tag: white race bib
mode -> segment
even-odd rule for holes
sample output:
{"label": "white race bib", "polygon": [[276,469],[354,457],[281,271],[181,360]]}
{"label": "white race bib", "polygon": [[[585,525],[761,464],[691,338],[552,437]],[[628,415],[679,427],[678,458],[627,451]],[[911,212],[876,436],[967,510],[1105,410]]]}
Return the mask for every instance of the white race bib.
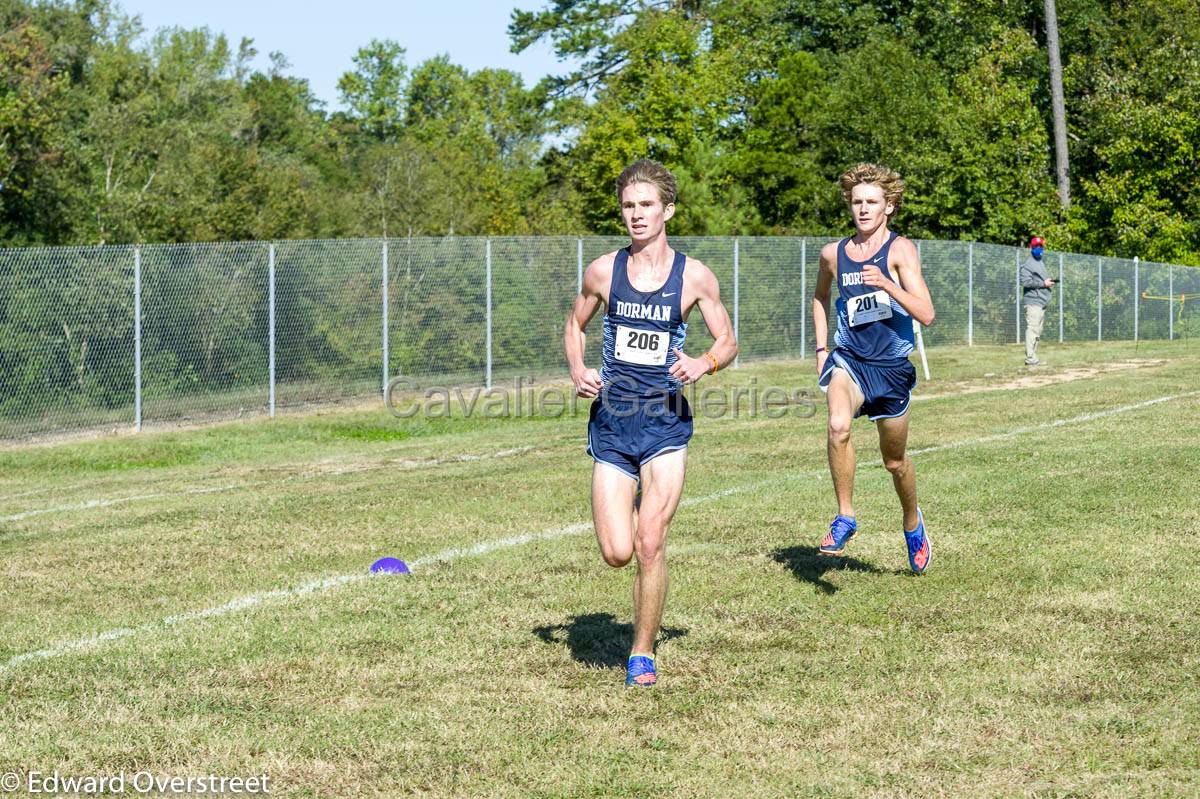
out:
{"label": "white race bib", "polygon": [[616,359],[628,363],[651,366],[665,365],[670,341],[670,334],[665,331],[649,331],[618,325],[616,329],[614,352]]}
{"label": "white race bib", "polygon": [[885,290],[878,290],[871,293],[852,297],[847,300],[847,306],[848,322],[851,327],[862,325],[872,322],[891,318],[893,314],[889,296]]}

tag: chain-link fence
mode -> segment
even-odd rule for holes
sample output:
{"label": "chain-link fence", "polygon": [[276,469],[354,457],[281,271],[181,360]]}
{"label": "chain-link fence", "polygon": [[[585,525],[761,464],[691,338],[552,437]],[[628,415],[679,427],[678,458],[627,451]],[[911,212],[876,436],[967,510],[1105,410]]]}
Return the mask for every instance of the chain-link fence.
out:
{"label": "chain-link fence", "polygon": [[[622,238],[473,238],[454,237],[0,250],[0,438],[15,438],[77,429],[136,426],[144,423],[266,415],[299,406],[381,396],[389,379],[403,374],[417,385],[489,385],[520,376],[565,374],[561,345],[562,325],[589,261],[626,243]],[[1047,309],[1044,339],[1065,341],[1195,337],[1200,334],[1200,269],[1067,253],[1046,253],[1046,270],[1062,279]],[[739,360],[809,357],[813,346],[810,308],[823,238],[674,238],[672,245],[707,264],[718,278],[741,345]],[[1018,272],[1026,250],[968,242],[924,241],[917,243],[939,321],[923,333],[926,345],[1019,343],[1024,332]],[[691,319],[688,351],[703,352],[712,341],[704,324]]]}

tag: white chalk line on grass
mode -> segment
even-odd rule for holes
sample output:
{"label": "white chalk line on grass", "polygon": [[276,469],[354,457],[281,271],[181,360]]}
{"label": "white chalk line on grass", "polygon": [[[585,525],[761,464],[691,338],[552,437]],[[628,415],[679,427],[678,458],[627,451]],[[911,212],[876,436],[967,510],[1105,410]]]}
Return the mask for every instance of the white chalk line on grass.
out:
{"label": "white chalk line on grass", "polygon": [[[174,627],[193,621],[221,617],[273,602],[288,602],[307,596],[323,593],[336,587],[370,578],[370,574],[354,573],[326,577],[308,582],[294,588],[273,590],[240,597],[221,605],[166,617],[157,621],[134,627],[113,629],[90,636],[62,642],[47,648],[15,656],[0,667],[2,673],[29,661],[57,658],[74,652],[90,650],[106,643]],[[915,456],[989,443],[1068,425],[1078,424],[1142,409],[1166,402],[1200,395],[1200,390],[1152,399],[1134,404],[1018,428],[1001,433],[913,450],[908,454]],[[539,541],[547,541],[592,530],[592,522],[580,522],[560,527],[451,549],[419,557],[407,565],[415,571],[452,561],[525,545]],[[679,507],[690,507],[770,485],[827,474],[823,469],[784,475],[724,489],[702,496],[682,500]],[[878,466],[882,461],[876,460],[858,466]]]}
{"label": "white chalk line on grass", "polygon": [[38,488],[25,490],[11,494],[0,496],[0,501],[7,501],[27,496],[54,492],[54,488],[48,488],[43,486]]}
{"label": "white chalk line on grass", "polygon": [[422,460],[397,460],[371,464],[362,464],[333,469],[308,471],[279,480],[266,480],[242,482],[212,487],[184,489],[166,492],[155,492],[124,497],[89,500],[79,503],[35,509],[0,517],[0,522],[10,522],[53,513],[84,510],[130,503],[147,500],[217,493],[274,485],[279,485],[294,481],[384,469],[410,470],[509,457],[531,451],[532,446],[524,446],[481,455],[469,454],[451,457]]}
{"label": "white chalk line on grass", "polygon": [[1065,419],[1059,419],[1028,426],[1021,427],[1005,432],[966,441],[955,442],[909,451],[910,456],[994,442],[1013,438],[1033,432],[1046,430],[1072,424],[1080,424],[1102,418],[1142,409],[1166,402],[1194,397],[1200,395],[1200,391],[1191,391],[1157,398],[1126,406],[1088,413]]}
{"label": "white chalk line on grass", "polygon": [[[114,629],[86,637],[58,643],[54,646],[16,656],[0,667],[2,672],[29,661],[56,658],[73,652],[89,650],[105,643],[178,626],[189,622],[229,615],[276,601],[291,601],[307,595],[318,594],[339,586],[371,578],[371,573],[352,573],[332,576],[313,580],[293,588],[272,590],[239,597],[221,605],[169,616],[140,626]],[[579,533],[592,528],[591,522],[582,522],[540,532],[525,534],[505,539],[483,542],[472,546],[448,549],[418,558],[408,563],[410,570],[417,571],[442,563],[463,558],[480,556],[497,550],[522,546],[536,541],[549,540]]]}
{"label": "white chalk line on grass", "polygon": [[0,670],[4,671],[31,660],[50,659],[78,651],[89,650],[105,643],[184,624],[191,621],[222,616],[242,611],[275,600],[289,600],[313,593],[322,592],[336,586],[361,579],[367,575],[352,574],[336,576],[313,581],[294,588],[269,591],[240,597],[222,605],[165,617],[160,620],[135,627],[113,629],[92,636],[59,643],[52,647],[19,655],[9,660]]}

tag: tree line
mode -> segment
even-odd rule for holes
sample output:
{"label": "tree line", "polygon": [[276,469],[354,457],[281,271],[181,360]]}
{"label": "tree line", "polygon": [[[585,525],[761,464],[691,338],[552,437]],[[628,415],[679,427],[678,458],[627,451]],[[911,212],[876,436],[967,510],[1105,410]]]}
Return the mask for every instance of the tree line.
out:
{"label": "tree line", "polygon": [[111,0],[0,0],[0,246],[24,246],[463,235],[601,235],[621,232],[611,187],[620,168],[640,155],[662,160],[680,177],[680,207],[671,229],[678,235],[826,235],[847,228],[835,177],[860,159],[887,163],[905,174],[910,192],[895,226],[910,237],[1019,244],[1036,231],[1056,249],[1200,265],[1200,7],[1192,0],[1058,0],[1071,168],[1071,208],[1063,212],[1056,197],[1043,0],[862,0],[547,0],[540,10],[514,11],[507,31],[515,51],[545,40],[572,68],[531,87],[510,70],[468,70],[444,56],[409,65],[404,49],[390,37],[365,42],[339,83],[343,109],[329,111],[278,52],[265,71],[252,69],[253,41],[232,42],[204,28],[146,31]]}

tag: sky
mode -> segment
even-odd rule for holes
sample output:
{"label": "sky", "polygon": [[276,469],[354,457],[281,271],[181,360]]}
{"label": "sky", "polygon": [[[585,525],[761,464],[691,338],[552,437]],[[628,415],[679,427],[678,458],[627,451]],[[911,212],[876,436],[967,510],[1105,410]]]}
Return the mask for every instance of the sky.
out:
{"label": "sky", "polygon": [[326,102],[328,112],[341,108],[336,84],[342,74],[353,70],[352,56],[372,39],[393,39],[406,49],[405,62],[410,67],[443,53],[453,62],[473,71],[487,67],[508,69],[520,73],[529,87],[546,75],[567,72],[567,67],[556,61],[551,47],[542,41],[519,55],[511,53],[507,30],[512,9],[537,10],[549,6],[549,0],[434,0],[425,3],[412,0],[340,0],[336,2],[297,2],[293,0],[206,0],[202,2],[182,2],[178,0],[118,0],[126,14],[140,16],[148,34],[162,27],[207,28],[226,35],[235,50],[242,38],[252,38],[259,54],[251,67],[265,72],[270,65],[268,53],[281,51],[291,65],[286,74],[308,80],[315,97]]}

